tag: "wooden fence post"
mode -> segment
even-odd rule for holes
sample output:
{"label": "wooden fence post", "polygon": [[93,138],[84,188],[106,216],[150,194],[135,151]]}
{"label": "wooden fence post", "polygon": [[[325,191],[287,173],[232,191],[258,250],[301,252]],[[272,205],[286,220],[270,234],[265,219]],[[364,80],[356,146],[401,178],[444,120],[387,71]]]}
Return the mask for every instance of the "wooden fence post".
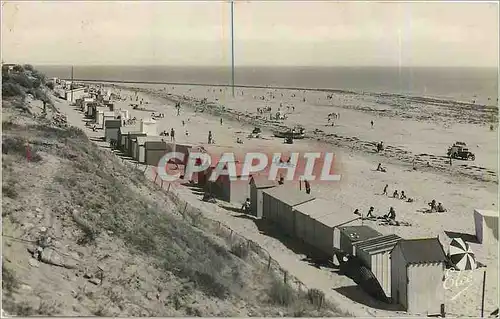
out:
{"label": "wooden fence post", "polygon": [[482,296],[481,313],[481,318],[484,318],[484,310],[485,292],[486,274],[486,269],[483,274],[482,291]]}
{"label": "wooden fence post", "polygon": [[270,270],[271,266],[271,255],[269,254],[268,262],[267,269]]}
{"label": "wooden fence post", "polygon": [[154,180],[154,182],[155,184],[158,176],[158,173],[157,172]]}
{"label": "wooden fence post", "polygon": [[167,193],[171,190],[170,189],[171,183],[168,184]]}
{"label": "wooden fence post", "polygon": [[164,182],[162,178],[161,183],[161,187],[163,190],[163,182]]}
{"label": "wooden fence post", "polygon": [[286,285],[287,281],[287,271],[284,271],[284,282]]}
{"label": "wooden fence post", "polygon": [[186,202],[182,216],[183,215],[184,217],[187,209],[188,203]]}

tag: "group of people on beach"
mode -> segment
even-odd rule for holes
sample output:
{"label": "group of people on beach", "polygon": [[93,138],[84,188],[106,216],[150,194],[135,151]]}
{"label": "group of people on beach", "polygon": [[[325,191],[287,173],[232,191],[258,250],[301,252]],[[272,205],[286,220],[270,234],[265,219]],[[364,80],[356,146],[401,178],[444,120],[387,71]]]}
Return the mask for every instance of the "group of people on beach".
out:
{"label": "group of people on beach", "polygon": [[374,213],[374,208],[375,207],[371,206],[366,216],[362,216],[362,215],[359,210],[360,209],[355,209],[354,214],[360,216],[364,218],[373,219],[381,219],[392,220],[396,220],[396,214],[395,209],[391,206],[388,213],[380,217],[375,216]]}
{"label": "group of people on beach", "polygon": [[[407,202],[412,202],[415,201],[411,198],[408,198],[403,189],[400,194],[398,191],[399,190],[395,190],[392,195],[392,198],[399,199],[403,200]],[[386,184],[383,190],[382,195],[388,195],[388,188],[389,186],[390,185]]]}
{"label": "group of people on beach", "polygon": [[174,128],[171,128],[170,132],[168,132],[165,130],[158,135],[163,136],[170,137],[170,141],[173,142],[175,142],[175,132]]}
{"label": "group of people on beach", "polygon": [[426,212],[429,213],[433,213],[438,212],[440,213],[445,212],[447,211],[440,202],[437,205],[435,199],[433,199],[429,204],[428,202],[428,206],[430,206],[430,209]]}

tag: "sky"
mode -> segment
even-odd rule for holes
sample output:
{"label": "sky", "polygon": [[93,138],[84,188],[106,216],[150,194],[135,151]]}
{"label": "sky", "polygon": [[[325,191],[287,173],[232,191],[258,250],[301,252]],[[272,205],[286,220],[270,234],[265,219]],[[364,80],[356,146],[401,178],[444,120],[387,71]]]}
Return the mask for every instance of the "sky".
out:
{"label": "sky", "polygon": [[[234,8],[235,65],[240,66],[294,66],[461,66],[498,67],[499,50],[498,3],[464,2],[431,2],[385,3],[381,2],[249,1],[235,1]],[[231,65],[231,47],[230,2],[174,1],[163,2],[77,1],[73,2],[55,1],[9,1],[2,3],[2,60],[7,63],[95,65],[195,65],[214,66]]]}

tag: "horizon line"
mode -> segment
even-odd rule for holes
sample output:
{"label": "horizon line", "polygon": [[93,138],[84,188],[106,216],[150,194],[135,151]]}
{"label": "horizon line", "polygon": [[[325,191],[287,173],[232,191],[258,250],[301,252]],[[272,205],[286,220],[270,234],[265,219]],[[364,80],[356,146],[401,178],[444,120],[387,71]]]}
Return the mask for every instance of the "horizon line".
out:
{"label": "horizon line", "polygon": [[[297,65],[264,65],[245,65],[235,66],[235,69],[242,68],[465,68],[488,69],[498,69],[500,66],[484,66],[462,65],[451,66],[435,65],[400,65],[402,66],[394,65]],[[34,66],[67,67],[141,67],[160,67],[183,68],[226,68],[231,69],[231,66],[227,65],[193,65],[187,64],[183,65],[165,64],[49,64],[27,63],[9,63],[5,62],[2,64],[17,64],[21,65],[30,64]]]}

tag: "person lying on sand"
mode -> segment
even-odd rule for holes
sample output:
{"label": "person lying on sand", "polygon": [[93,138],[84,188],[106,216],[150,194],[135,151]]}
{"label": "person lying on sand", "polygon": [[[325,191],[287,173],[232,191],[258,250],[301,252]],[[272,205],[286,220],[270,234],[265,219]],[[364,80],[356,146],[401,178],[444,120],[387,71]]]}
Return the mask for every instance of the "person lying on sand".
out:
{"label": "person lying on sand", "polygon": [[383,225],[398,226],[412,226],[412,224],[408,222],[402,221],[390,220],[386,220],[386,221],[379,223],[379,225]]}
{"label": "person lying on sand", "polygon": [[360,214],[359,209],[355,209],[355,212],[354,210],[353,214],[361,216],[361,212]]}
{"label": "person lying on sand", "polygon": [[408,198],[407,201],[409,203],[413,202],[414,200],[412,198]]}
{"label": "person lying on sand", "polygon": [[437,208],[436,207],[437,212],[446,212],[447,210],[443,207],[442,203],[438,203]]}
{"label": "person lying on sand", "polygon": [[400,199],[404,200],[407,199],[407,196],[406,196],[404,191],[401,191]]}
{"label": "person lying on sand", "polygon": [[236,142],[239,144],[243,144],[243,143],[242,139],[238,137]]}
{"label": "person lying on sand", "polygon": [[385,172],[386,172],[386,169],[380,165],[382,164],[380,163],[379,163],[376,170],[378,171]]}

